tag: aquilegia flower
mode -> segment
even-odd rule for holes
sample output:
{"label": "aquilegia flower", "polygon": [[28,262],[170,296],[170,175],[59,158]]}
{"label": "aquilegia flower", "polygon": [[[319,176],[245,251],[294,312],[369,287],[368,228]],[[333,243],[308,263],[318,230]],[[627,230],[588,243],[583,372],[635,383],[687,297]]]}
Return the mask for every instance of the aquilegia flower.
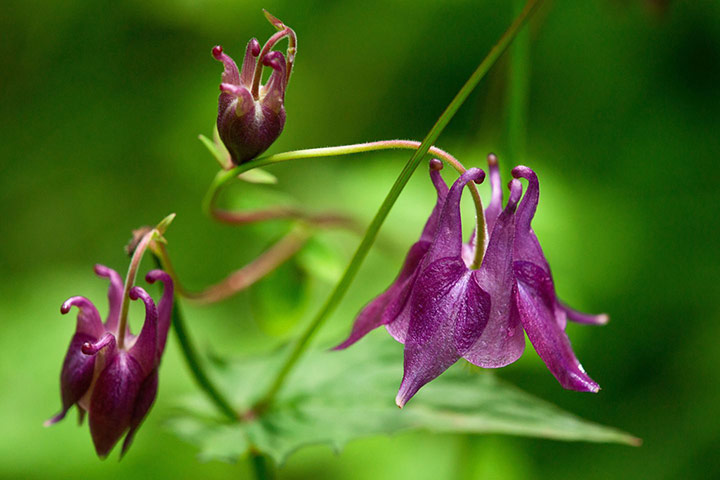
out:
{"label": "aquilegia flower", "polygon": [[[239,70],[232,58],[225,54],[221,46],[215,46],[212,51],[213,56],[224,64],[218,110],[217,126],[220,137],[230,153],[233,162],[238,165],[256,157],[266,150],[280,135],[285,123],[284,95],[292,70],[296,48],[296,39],[294,31],[286,26],[279,20],[266,12],[268,19],[280,31],[270,38],[262,50],[257,39],[252,38],[247,46],[241,70]],[[275,43],[285,36],[289,37],[289,45],[286,58],[281,52],[271,50]],[[265,86],[261,84],[263,66],[270,67],[273,71]]]}
{"label": "aquilegia flower", "polygon": [[463,244],[459,203],[463,187],[470,181],[481,182],[485,176],[481,169],[469,169],[448,190],[439,173],[438,163],[432,164],[431,177],[438,193],[438,200],[418,242],[412,246],[400,274],[391,286],[362,310],[355,322],[350,337],[336,348],[346,348],[377,326],[385,325],[393,337],[404,344],[404,375],[396,401],[402,407],[419,389],[461,358],[484,368],[496,368],[508,365],[519,358],[525,347],[523,328],[550,370],[565,388],[586,391],[597,391],[599,386],[587,376],[574,355],[564,331],[566,318],[585,323],[604,323],[608,317],[586,315],[569,309],[557,301],[548,266],[530,224],[536,208],[539,194],[537,178],[528,167],[515,167],[513,175],[529,179],[528,191],[518,207],[523,188],[517,179],[510,182],[510,197],[504,210],[500,177],[496,158],[492,154],[489,158],[492,199],[485,211],[488,241],[479,269],[470,269],[477,248],[486,246],[476,245],[474,233],[470,242]]}
{"label": "aquilegia flower", "polygon": [[150,271],[145,278],[150,284],[159,280],[164,285],[162,297],[158,308],[145,290],[135,285],[129,291],[130,299],[144,301],[146,316],[141,332],[135,337],[127,326],[123,341],[119,339],[120,318],[122,309],[124,285],[120,276],[115,270],[96,264],[95,271],[99,276],[109,278],[110,284],[108,292],[109,312],[104,325],[94,304],[85,297],[77,296],[69,298],[61,307],[61,312],[66,315],[74,305],[79,309],[75,333],[71,341],[65,358],[60,377],[62,405],[61,412],[46,422],[46,427],[62,420],[73,405],[77,405],[81,421],[87,411],[91,434],[97,454],[104,458],[127,431],[121,455],[125,454],[133,439],[134,435],[150,409],[156,396],[158,384],[158,368],[165,345],[170,324],[173,296],[173,284],[169,275],[161,270]]}

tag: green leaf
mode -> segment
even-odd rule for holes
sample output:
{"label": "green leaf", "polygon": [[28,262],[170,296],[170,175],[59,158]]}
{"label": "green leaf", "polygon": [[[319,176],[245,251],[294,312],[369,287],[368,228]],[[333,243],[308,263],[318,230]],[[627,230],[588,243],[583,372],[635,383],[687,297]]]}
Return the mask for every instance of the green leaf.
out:
{"label": "green leaf", "polygon": [[278,180],[276,176],[269,172],[263,169],[259,168],[254,168],[256,169],[249,170],[238,175],[238,178],[244,181],[249,183],[262,184],[277,184]]}
{"label": "green leaf", "polygon": [[[339,451],[348,441],[362,437],[417,429],[437,432],[496,433],[576,441],[603,442],[637,445],[639,440],[626,433],[583,420],[498,379],[493,373],[459,363],[425,387],[401,410],[394,405],[394,398],[402,376],[402,346],[377,332],[345,351],[315,351],[305,357],[271,408],[258,417],[234,425],[221,423],[208,417],[214,413],[213,407],[196,399],[184,409],[188,416],[173,420],[170,426],[180,437],[199,445],[202,459],[234,460],[246,454],[251,446],[281,464],[295,451],[307,445],[325,444]],[[281,355],[233,362],[219,373],[229,393],[239,411],[247,410],[266,389],[272,374],[280,365]]]}

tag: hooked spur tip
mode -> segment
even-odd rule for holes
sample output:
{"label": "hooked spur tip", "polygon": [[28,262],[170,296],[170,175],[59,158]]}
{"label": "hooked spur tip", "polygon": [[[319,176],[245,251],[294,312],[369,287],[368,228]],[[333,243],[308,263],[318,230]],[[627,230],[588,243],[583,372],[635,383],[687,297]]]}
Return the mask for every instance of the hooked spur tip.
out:
{"label": "hooked spur tip", "polygon": [[442,161],[438,159],[434,158],[429,161],[429,166],[430,170],[437,171],[438,171],[442,170],[443,166],[444,166]]}
{"label": "hooked spur tip", "polygon": [[512,169],[511,173],[514,178],[524,178],[528,179],[531,177],[535,176],[534,171],[528,167],[522,165],[518,165]]}
{"label": "hooked spur tip", "polygon": [[215,59],[220,60],[223,53],[223,49],[221,45],[217,45],[212,48],[212,54]]}
{"label": "hooked spur tip", "polygon": [[284,66],[285,62],[285,58],[282,52],[276,51],[271,51],[264,56],[262,60],[263,65],[273,68],[275,70],[279,70]]}
{"label": "hooked spur tip", "polygon": [[498,165],[498,160],[497,156],[493,153],[489,153],[487,157],[488,165],[493,167]]}

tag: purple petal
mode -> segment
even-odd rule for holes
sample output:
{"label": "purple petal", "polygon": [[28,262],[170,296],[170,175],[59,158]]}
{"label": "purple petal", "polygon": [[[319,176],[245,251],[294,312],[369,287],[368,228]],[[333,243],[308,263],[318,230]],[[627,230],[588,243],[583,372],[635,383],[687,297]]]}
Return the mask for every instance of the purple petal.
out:
{"label": "purple petal", "polygon": [[233,59],[224,53],[222,46],[219,45],[212,48],[212,54],[215,59],[222,62],[224,66],[224,70],[222,74],[222,82],[237,85],[240,83],[240,78],[238,69]]}
{"label": "purple petal", "polygon": [[287,73],[286,68],[286,63],[284,55],[280,52],[276,51],[272,51],[265,55],[262,61],[264,65],[274,69],[267,83],[263,88],[262,101],[262,105],[272,110],[275,114],[279,114],[283,107]]}
{"label": "purple petal", "polygon": [[257,64],[257,58],[261,50],[260,44],[256,38],[252,38],[247,45],[239,80],[241,84],[249,88],[251,87],[253,80],[254,74]]}
{"label": "purple petal", "polygon": [[479,338],[463,356],[473,364],[486,368],[498,368],[514,362],[523,354],[525,342],[521,324],[518,317],[511,315],[513,297],[514,279],[512,259],[515,225],[515,211],[523,188],[518,180],[512,180],[510,198],[506,207],[498,217],[496,222],[480,269],[473,272],[473,279],[483,291],[488,293],[492,301],[492,306],[487,324]]}
{"label": "purple petal", "polygon": [[460,258],[462,253],[462,226],[460,214],[460,200],[463,189],[469,181],[481,182],[485,175],[483,171],[475,168],[471,168],[461,175],[453,184],[448,193],[440,214],[436,233],[431,247],[424,261],[425,265],[441,258],[448,257],[453,257]]}
{"label": "purple petal", "polygon": [[84,354],[81,349],[83,345],[88,342],[92,342],[97,339],[84,333],[76,333],[72,338],[66,355],[63,364],[60,377],[62,408],[61,412],[54,417],[45,422],[44,426],[49,426],[63,419],[70,408],[79,401],[82,397],[90,388],[92,381],[95,363],[95,357]]}
{"label": "purple petal", "polygon": [[562,302],[558,302],[560,307],[566,314],[568,319],[576,323],[598,325],[604,325],[608,323],[609,319],[608,314],[587,314],[573,309]]}
{"label": "purple petal", "polygon": [[145,306],[146,315],[143,327],[134,344],[129,350],[129,354],[135,359],[143,370],[144,374],[147,375],[156,367],[159,362],[158,347],[158,316],[156,307],[152,299],[146,291],[140,287],[135,286],[130,289],[129,295],[132,300],[141,299]]}
{"label": "purple petal", "polygon": [[[416,242],[410,249],[399,274],[395,281],[389,286],[387,290],[366,305],[355,320],[350,336],[333,350],[346,349],[372,330],[384,324],[388,325],[394,322],[395,318],[403,308],[409,296],[415,273],[419,264],[429,247],[429,242]],[[388,306],[392,304],[392,308],[388,312]]]}
{"label": "purple petal", "polygon": [[116,348],[116,340],[114,334],[107,332],[99,341],[87,341],[81,345],[81,350],[83,354],[89,356],[93,356],[97,354],[101,350],[107,347],[108,349],[108,354],[113,355]]}
{"label": "purple petal", "polygon": [[146,276],[146,281],[151,284],[159,280],[163,283],[163,293],[158,308],[158,362],[164,351],[171,322],[172,312],[174,297],[174,285],[172,279],[169,274],[161,270],[151,270]]}
{"label": "purple petal", "polygon": [[422,241],[431,242],[437,229],[438,221],[440,214],[448,192],[448,188],[439,171],[442,167],[442,163],[440,163],[439,168],[436,166],[431,166],[430,173],[431,180],[437,192],[437,201],[423,229],[420,239]]}
{"label": "purple petal", "polygon": [[574,354],[567,336],[556,320],[554,309],[555,301],[552,288],[552,281],[547,272],[540,267],[530,262],[514,262],[514,270],[517,281],[516,298],[516,307],[524,328],[535,349],[550,371],[564,388],[581,391],[598,392],[599,386],[586,373]]}
{"label": "purple petal", "polygon": [[410,301],[411,309],[411,317],[405,345],[404,368],[404,376],[396,400],[397,405],[401,407],[424,385],[435,378],[459,359],[481,334],[487,322],[490,308],[490,296],[480,289],[462,260],[456,257],[438,260],[422,270],[419,275]]}
{"label": "purple petal", "polygon": [[491,187],[491,200],[485,211],[485,216],[487,227],[487,232],[491,235],[496,220],[503,209],[502,207],[503,199],[503,191],[497,158],[494,154],[490,154],[487,159],[489,168],[489,176]]}
{"label": "purple petal", "polygon": [[98,264],[94,267],[95,272],[98,276],[111,279],[108,291],[108,298],[109,310],[105,325],[105,329],[109,331],[116,331],[118,325],[122,301],[122,297],[124,288],[124,283],[120,275],[114,270],[102,265]]}
{"label": "purple petal", "polygon": [[531,227],[531,222],[536,211],[539,199],[539,184],[537,176],[534,171],[527,167],[523,166],[517,166],[512,171],[512,175],[516,178],[525,178],[528,182],[528,186],[524,196],[518,207],[516,217],[516,225],[517,231],[515,245],[515,260],[522,260],[531,262],[537,264],[548,272],[550,272],[550,268],[538,240]]}
{"label": "purple petal", "polygon": [[129,427],[131,422],[138,395],[143,379],[142,369],[136,360],[126,352],[120,351],[108,359],[108,364],[98,377],[94,387],[90,403],[89,416],[90,429],[97,454],[102,458],[106,456]]}
{"label": "purple petal", "polygon": [[158,372],[155,368],[148,377],[143,381],[138,394],[130,422],[130,428],[124,440],[121,452],[120,459],[124,456],[129,448],[134,438],[135,433],[142,423],[153,404],[156,397],[158,386]]}
{"label": "purple petal", "polygon": [[74,305],[79,308],[76,325],[76,332],[87,335],[96,339],[100,337],[105,331],[99,314],[97,309],[91,301],[84,297],[80,296],[70,298],[63,303],[61,307],[61,314],[67,314]]}

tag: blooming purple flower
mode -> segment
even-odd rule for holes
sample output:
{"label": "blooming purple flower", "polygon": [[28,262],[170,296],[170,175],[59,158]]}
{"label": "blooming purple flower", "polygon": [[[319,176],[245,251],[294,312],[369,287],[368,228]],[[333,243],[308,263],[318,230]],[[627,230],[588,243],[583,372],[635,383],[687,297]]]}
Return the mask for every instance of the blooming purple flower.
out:
{"label": "blooming purple flower", "polygon": [[[280,21],[265,12],[268,18],[275,27],[282,30],[274,35],[262,50],[257,39],[253,38],[248,43],[241,70],[239,70],[232,58],[225,54],[221,46],[215,46],[212,51],[213,56],[224,64],[218,110],[217,126],[220,137],[230,153],[233,162],[238,165],[256,157],[266,150],[280,135],[285,123],[284,95],[291,72],[295,53],[295,33]],[[268,50],[283,36],[289,36],[291,40],[287,61],[282,52]],[[260,84],[263,66],[270,67],[273,71],[265,86]]]}
{"label": "blooming purple flower", "polygon": [[[539,190],[536,175],[528,167],[515,167],[514,176],[529,179],[528,191],[519,205],[523,187],[517,179],[509,184],[510,197],[504,209],[500,176],[496,158],[492,154],[489,158],[492,193],[491,202],[485,210],[488,243],[477,247],[474,233],[470,242],[463,245],[459,204],[462,190],[469,181],[481,182],[485,176],[481,169],[468,169],[449,190],[440,176],[437,162],[431,170],[431,177],[438,193],[438,200],[418,242],[412,246],[399,276],[387,290],[364,308],[356,320],[349,338],[336,348],[346,348],[377,326],[384,325],[395,339],[405,344],[404,376],[395,402],[402,407],[419,389],[461,358],[484,368],[496,368],[508,365],[519,358],[525,347],[523,328],[550,370],[565,388],[596,392],[599,387],[586,375],[573,353],[564,331],[566,318],[584,323],[604,323],[608,319],[605,315],[593,316],[571,310],[557,300],[548,265],[530,225],[537,205]],[[470,269],[477,248],[486,248],[480,268]]]}
{"label": "blooming purple flower", "polygon": [[158,368],[165,345],[170,324],[173,299],[173,283],[168,274],[160,270],[153,270],[147,274],[146,279],[150,284],[158,280],[165,285],[158,309],[145,289],[135,286],[129,290],[129,297],[133,300],[141,299],[145,306],[146,317],[141,332],[135,337],[127,326],[123,348],[117,345],[124,287],[122,279],[116,271],[101,265],[96,265],[95,271],[98,276],[109,278],[110,284],[108,292],[109,312],[104,325],[96,308],[89,299],[79,296],[71,297],[61,306],[61,313],[67,314],[74,305],[79,309],[75,333],[71,340],[63,365],[60,378],[62,405],[61,412],[46,422],[46,427],[62,420],[73,405],[78,405],[81,422],[85,413],[89,413],[89,426],[97,454],[104,458],[127,431],[120,456],[125,454],[130,445],[137,430],[154,402],[158,384]]}

